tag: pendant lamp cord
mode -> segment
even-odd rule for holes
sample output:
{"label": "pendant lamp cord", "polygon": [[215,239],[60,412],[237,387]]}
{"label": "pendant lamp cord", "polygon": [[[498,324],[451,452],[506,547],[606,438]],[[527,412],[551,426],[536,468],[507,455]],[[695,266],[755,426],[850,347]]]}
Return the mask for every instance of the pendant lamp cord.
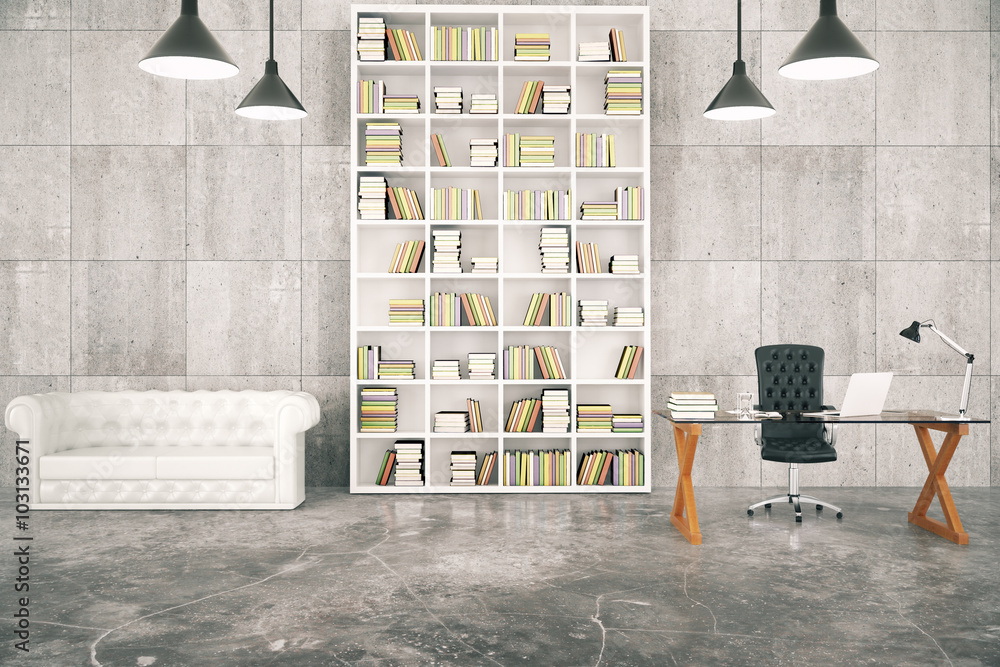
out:
{"label": "pendant lamp cord", "polygon": [[269,54],[269,59],[273,61],[274,43],[274,0],[270,0],[270,31]]}
{"label": "pendant lamp cord", "polygon": [[741,32],[742,34],[741,25],[741,0],[737,0],[737,60],[742,60],[741,53]]}

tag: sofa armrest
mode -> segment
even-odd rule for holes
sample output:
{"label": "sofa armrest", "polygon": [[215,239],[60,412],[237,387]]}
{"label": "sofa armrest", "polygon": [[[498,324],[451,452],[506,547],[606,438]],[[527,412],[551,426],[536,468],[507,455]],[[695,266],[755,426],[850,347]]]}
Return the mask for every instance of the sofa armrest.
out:
{"label": "sofa armrest", "polygon": [[[53,434],[58,433],[60,424],[66,414],[64,401],[59,393],[24,395],[14,398],[5,408],[5,426],[11,431],[17,433],[18,439],[28,441],[29,457],[29,476],[30,484],[29,499],[32,504],[38,502],[40,482],[38,461],[41,456],[56,452],[56,442]],[[10,479],[4,482],[12,485],[14,480]]]}
{"label": "sofa armrest", "polygon": [[320,411],[317,399],[307,392],[296,392],[280,400],[275,407],[275,460],[276,502],[299,504],[304,500],[304,475],[305,443],[304,432],[319,423]]}

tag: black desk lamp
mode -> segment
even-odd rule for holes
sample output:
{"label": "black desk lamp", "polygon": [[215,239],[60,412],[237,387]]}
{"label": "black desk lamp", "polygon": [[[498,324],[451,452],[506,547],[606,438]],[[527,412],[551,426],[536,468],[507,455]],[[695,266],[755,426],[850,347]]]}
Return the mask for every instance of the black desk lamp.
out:
{"label": "black desk lamp", "polygon": [[959,413],[960,418],[966,418],[967,407],[968,403],[971,383],[974,355],[965,350],[938,329],[932,319],[922,323],[915,321],[908,327],[901,331],[900,335],[915,342],[920,343],[919,328],[926,328],[935,333],[950,347],[967,359],[966,371]]}

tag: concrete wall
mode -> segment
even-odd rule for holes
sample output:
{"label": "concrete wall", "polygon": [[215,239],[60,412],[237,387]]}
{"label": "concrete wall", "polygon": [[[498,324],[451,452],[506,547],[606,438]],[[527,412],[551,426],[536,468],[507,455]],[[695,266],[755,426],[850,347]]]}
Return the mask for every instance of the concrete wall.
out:
{"label": "concrete wall", "polygon": [[[177,0],[5,0],[0,7],[0,78],[5,84],[0,113],[0,404],[21,393],[104,388],[300,388],[320,398],[324,420],[307,437],[307,484],[346,485],[348,478],[349,129],[348,65],[354,45],[348,2],[327,0],[278,1],[276,55],[283,78],[311,113],[303,122],[260,124],[231,113],[262,72],[267,50],[267,2],[202,0],[201,16],[242,68],[239,76],[225,81],[185,83],[146,75],[135,64],[179,12]],[[882,62],[877,74],[841,82],[799,83],[776,75],[777,66],[818,14],[818,2],[778,0],[744,1],[744,57],[755,81],[779,111],[772,119],[734,124],[706,121],[700,114],[728,77],[735,54],[735,4],[730,0],[652,1],[653,286],[653,404],[662,405],[671,389],[713,389],[727,407],[737,391],[754,389],[753,348],[793,340],[827,348],[830,400],[839,401],[852,371],[894,370],[891,405],[957,409],[964,362],[930,336],[918,346],[896,335],[910,320],[931,318],[978,358],[969,409],[977,415],[1000,417],[1000,354],[991,348],[1000,323],[1000,238],[990,228],[1000,221],[1000,0],[840,0],[840,14]],[[802,483],[861,486],[920,484],[926,471],[912,434],[905,426],[843,428],[838,463],[805,468]],[[748,434],[706,429],[695,471],[698,484],[757,486],[783,483],[785,470],[775,463],[762,466]],[[948,475],[952,485],[1000,485],[1000,440],[981,425],[965,438]],[[653,482],[659,488],[673,483],[675,460],[669,430],[654,420]],[[0,457],[0,479],[12,480],[10,447]]]}

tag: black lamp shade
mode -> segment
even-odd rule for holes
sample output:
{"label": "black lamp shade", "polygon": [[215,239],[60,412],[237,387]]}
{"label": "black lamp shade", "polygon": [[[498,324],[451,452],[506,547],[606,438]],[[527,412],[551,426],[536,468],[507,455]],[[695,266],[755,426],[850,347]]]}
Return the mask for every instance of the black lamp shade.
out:
{"label": "black lamp shade", "polygon": [[763,118],[774,114],[775,110],[746,73],[745,61],[736,60],[733,67],[733,74],[705,111],[704,117],[715,120],[745,120]]}
{"label": "black lamp shade", "polygon": [[264,120],[291,120],[305,117],[307,113],[304,108],[292,92],[283,82],[278,74],[276,61],[268,60],[265,65],[265,74],[257,83],[236,109],[236,113],[245,117]]}
{"label": "black lamp shade", "polygon": [[920,342],[920,333],[919,335],[920,322],[914,321],[911,325],[900,332],[900,335],[908,339],[918,343]]}
{"label": "black lamp shade", "polygon": [[806,80],[829,80],[853,77],[874,71],[880,66],[872,54],[839,18],[836,11],[836,0],[821,0],[820,17],[801,40],[778,70],[779,74],[788,78]]}
{"label": "black lamp shade", "polygon": [[140,68],[152,74],[173,78],[206,80],[232,77],[238,73],[239,69],[223,47],[214,37],[198,16],[197,0],[183,0],[181,15],[161,37],[139,63]]}

